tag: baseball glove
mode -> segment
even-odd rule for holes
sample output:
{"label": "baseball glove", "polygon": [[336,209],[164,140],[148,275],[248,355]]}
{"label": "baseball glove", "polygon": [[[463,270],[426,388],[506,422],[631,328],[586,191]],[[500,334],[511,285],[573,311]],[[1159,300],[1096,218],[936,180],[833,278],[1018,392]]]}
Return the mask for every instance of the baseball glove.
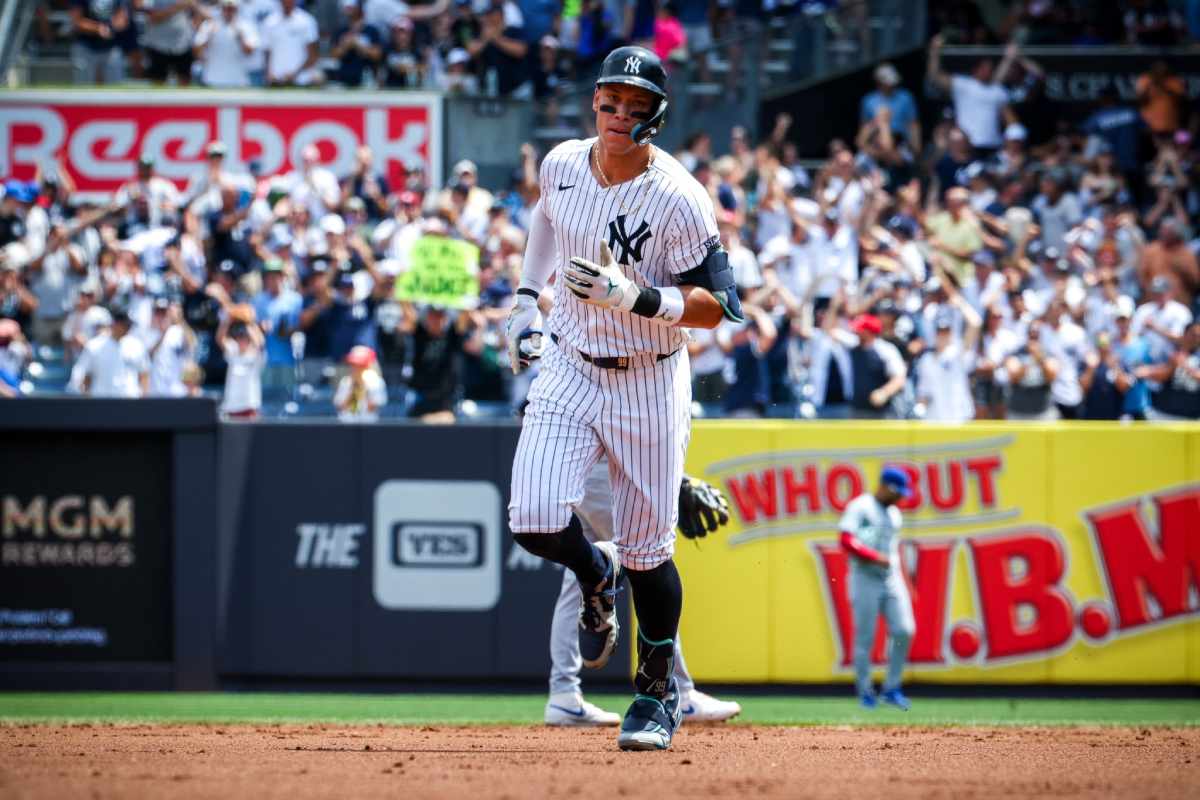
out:
{"label": "baseball glove", "polygon": [[690,539],[696,539],[704,537],[729,521],[729,507],[726,498],[718,488],[701,480],[685,475],[680,488],[678,525],[683,537]]}

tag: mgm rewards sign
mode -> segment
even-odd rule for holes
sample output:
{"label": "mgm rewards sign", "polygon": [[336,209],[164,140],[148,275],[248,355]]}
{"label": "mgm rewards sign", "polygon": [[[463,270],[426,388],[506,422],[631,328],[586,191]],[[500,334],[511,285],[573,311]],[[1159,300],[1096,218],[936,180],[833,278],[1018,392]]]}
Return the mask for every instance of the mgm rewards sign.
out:
{"label": "mgm rewards sign", "polygon": [[[902,559],[916,622],[908,677],[925,682],[1048,683],[1200,683],[1200,426],[1129,426],[1081,423],[1064,426],[981,424],[966,426],[704,422],[695,425],[687,470],[722,487],[730,499],[733,520],[718,539],[676,543],[686,591],[683,631],[689,647],[689,664],[704,681],[823,682],[850,680],[853,636],[847,558],[837,543],[839,516],[851,498],[874,489],[882,465],[895,464],[908,472],[915,492],[903,505]],[[880,625],[874,656],[883,663],[884,627]]]}

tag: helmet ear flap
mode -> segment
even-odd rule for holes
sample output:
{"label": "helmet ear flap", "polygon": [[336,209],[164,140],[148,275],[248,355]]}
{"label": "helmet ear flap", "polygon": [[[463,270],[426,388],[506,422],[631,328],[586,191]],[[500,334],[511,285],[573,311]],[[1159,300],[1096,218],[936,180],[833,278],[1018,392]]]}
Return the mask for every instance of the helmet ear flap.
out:
{"label": "helmet ear flap", "polygon": [[635,124],[630,132],[630,136],[637,145],[644,145],[660,132],[664,124],[668,103],[667,99],[663,98],[660,101],[656,110],[649,120]]}

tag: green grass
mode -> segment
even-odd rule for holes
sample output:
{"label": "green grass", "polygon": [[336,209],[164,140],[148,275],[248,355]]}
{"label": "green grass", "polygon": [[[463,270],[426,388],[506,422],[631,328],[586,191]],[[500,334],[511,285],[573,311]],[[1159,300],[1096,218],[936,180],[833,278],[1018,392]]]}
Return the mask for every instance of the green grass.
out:
{"label": "green grass", "polygon": [[[334,694],[223,693],[0,693],[0,724],[35,722],[247,723],[316,722],[351,724],[539,724],[545,697],[540,694],[481,695],[441,694],[370,695]],[[738,722],[773,725],[858,725],[863,724],[946,725],[1200,725],[1200,699],[1143,700],[917,698],[908,714],[886,706],[870,713],[859,708],[852,698],[733,696],[745,709]],[[620,712],[628,702],[628,695],[604,694],[589,697],[603,707]]]}

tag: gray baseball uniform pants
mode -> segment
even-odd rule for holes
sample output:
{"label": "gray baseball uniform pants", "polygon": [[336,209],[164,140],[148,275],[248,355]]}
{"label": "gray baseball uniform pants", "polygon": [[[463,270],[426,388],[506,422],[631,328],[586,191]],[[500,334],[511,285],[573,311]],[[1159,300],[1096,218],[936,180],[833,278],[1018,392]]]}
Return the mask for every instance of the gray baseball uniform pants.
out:
{"label": "gray baseball uniform pants", "polygon": [[[578,625],[581,592],[576,577],[568,570],[563,570],[563,578],[552,621],[550,643],[552,666],[549,683],[551,694],[580,691],[582,660],[579,648]],[[583,499],[575,511],[581,521],[584,533],[590,541],[610,541],[613,535],[612,494],[606,458],[602,458],[591,470],[586,479]],[[678,633],[675,638],[675,675],[680,693],[684,697],[695,686],[686,668]]]}
{"label": "gray baseball uniform pants", "polygon": [[910,597],[904,580],[895,567],[886,571],[879,566],[859,564],[853,557],[850,572],[850,586],[854,620],[854,663],[857,689],[860,695],[873,691],[871,676],[871,650],[875,639],[878,616],[883,614],[889,637],[887,671],[882,690],[886,691],[900,687],[902,674],[915,628]]}

